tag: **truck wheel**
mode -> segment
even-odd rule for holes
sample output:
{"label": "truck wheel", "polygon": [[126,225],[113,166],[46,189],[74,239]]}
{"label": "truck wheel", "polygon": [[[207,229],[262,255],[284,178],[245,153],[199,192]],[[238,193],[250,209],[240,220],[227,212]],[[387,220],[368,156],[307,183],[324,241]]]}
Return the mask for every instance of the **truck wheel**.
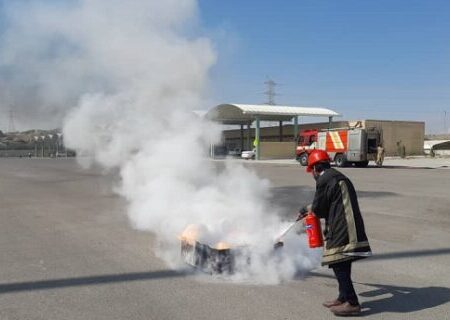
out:
{"label": "truck wheel", "polygon": [[308,154],[304,153],[302,154],[301,154],[299,158],[298,159],[298,160],[302,166],[307,166],[308,164]]}
{"label": "truck wheel", "polygon": [[370,161],[364,161],[360,162],[356,162],[355,165],[357,167],[362,167],[360,168],[364,167],[367,167],[369,162]]}
{"label": "truck wheel", "polygon": [[337,166],[340,167],[345,167],[347,162],[344,155],[342,154],[338,154],[336,155],[334,160]]}

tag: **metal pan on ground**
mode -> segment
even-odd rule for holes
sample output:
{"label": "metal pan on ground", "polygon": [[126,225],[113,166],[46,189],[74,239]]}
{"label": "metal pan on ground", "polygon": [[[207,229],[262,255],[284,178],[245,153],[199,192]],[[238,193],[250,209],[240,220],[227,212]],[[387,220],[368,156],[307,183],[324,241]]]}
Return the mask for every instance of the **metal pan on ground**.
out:
{"label": "metal pan on ground", "polygon": [[[210,274],[232,274],[236,272],[237,261],[240,266],[245,265],[250,265],[251,261],[251,254],[250,247],[245,245],[237,246],[233,246],[224,242],[219,242],[213,246],[203,243],[198,240],[201,232],[201,227],[193,224],[188,226],[179,237],[180,242],[181,256],[185,263],[197,269]],[[280,236],[276,238],[274,245],[274,253],[282,249],[284,245],[283,237],[294,228],[298,221],[294,221],[286,230],[284,230]],[[303,228],[300,233],[304,232]]]}
{"label": "metal pan on ground", "polygon": [[181,255],[185,263],[204,272],[212,274],[232,274],[235,272],[236,262],[237,259],[246,259],[247,263],[249,263],[249,257],[247,248],[245,247],[232,248],[228,247],[219,247],[214,248],[208,245],[200,243],[199,241],[188,241],[184,239],[181,239]]}

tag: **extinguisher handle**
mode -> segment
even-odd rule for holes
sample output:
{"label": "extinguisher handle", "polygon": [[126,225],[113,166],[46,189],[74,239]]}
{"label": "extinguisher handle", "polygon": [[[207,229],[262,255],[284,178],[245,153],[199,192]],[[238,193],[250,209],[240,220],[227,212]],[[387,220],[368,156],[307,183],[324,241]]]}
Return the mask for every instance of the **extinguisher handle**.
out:
{"label": "extinguisher handle", "polygon": [[308,206],[304,206],[301,208],[299,210],[298,216],[296,221],[302,220],[303,219],[309,214],[311,210],[311,206],[309,204]]}
{"label": "extinguisher handle", "polygon": [[296,221],[299,221],[305,218],[308,214],[309,213],[302,213],[300,211],[297,217]]}

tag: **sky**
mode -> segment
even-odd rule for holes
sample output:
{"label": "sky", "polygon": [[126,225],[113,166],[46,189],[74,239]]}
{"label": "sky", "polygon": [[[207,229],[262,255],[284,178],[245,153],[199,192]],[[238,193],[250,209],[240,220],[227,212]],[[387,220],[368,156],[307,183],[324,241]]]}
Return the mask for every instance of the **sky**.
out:
{"label": "sky", "polygon": [[235,1],[199,0],[201,20],[208,36],[212,37],[218,52],[218,62],[212,72],[212,95],[217,103],[262,103],[266,101],[264,83],[269,77],[278,83],[275,100],[277,104],[288,105],[328,107],[342,114],[344,119],[353,120],[362,119],[407,120],[426,121],[426,133],[440,133],[448,131],[450,119],[450,2],[437,0],[429,1],[341,0]]}
{"label": "sky", "polygon": [[[206,100],[211,107],[221,103],[239,103],[258,104],[266,102],[264,81],[271,79],[277,82],[275,102],[283,105],[328,107],[343,115],[343,119],[352,120],[369,119],[426,121],[426,133],[440,133],[449,132],[450,122],[450,0],[286,0],[282,1],[254,0],[198,0],[198,21],[196,26],[186,32],[194,37],[201,35],[211,40],[217,55],[217,61],[211,70]],[[0,42],[2,33],[7,27],[3,13],[18,0],[0,0]],[[75,2],[78,0],[21,0],[21,2],[56,4]],[[0,130],[8,127],[8,108],[1,108]],[[18,109],[15,115],[16,127],[22,115]],[[300,122],[307,122],[312,119],[304,118]]]}

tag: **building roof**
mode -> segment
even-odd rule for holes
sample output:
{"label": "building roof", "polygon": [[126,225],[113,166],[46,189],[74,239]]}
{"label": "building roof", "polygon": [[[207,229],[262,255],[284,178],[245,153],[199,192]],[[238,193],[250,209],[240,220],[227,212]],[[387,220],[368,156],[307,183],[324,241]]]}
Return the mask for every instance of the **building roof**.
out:
{"label": "building roof", "polygon": [[261,121],[290,121],[296,116],[330,117],[339,116],[337,112],[326,108],[310,107],[283,106],[277,105],[260,105],[238,104],[220,104],[207,112],[205,116],[208,119],[221,122],[225,124],[247,124],[253,122],[258,116]]}

